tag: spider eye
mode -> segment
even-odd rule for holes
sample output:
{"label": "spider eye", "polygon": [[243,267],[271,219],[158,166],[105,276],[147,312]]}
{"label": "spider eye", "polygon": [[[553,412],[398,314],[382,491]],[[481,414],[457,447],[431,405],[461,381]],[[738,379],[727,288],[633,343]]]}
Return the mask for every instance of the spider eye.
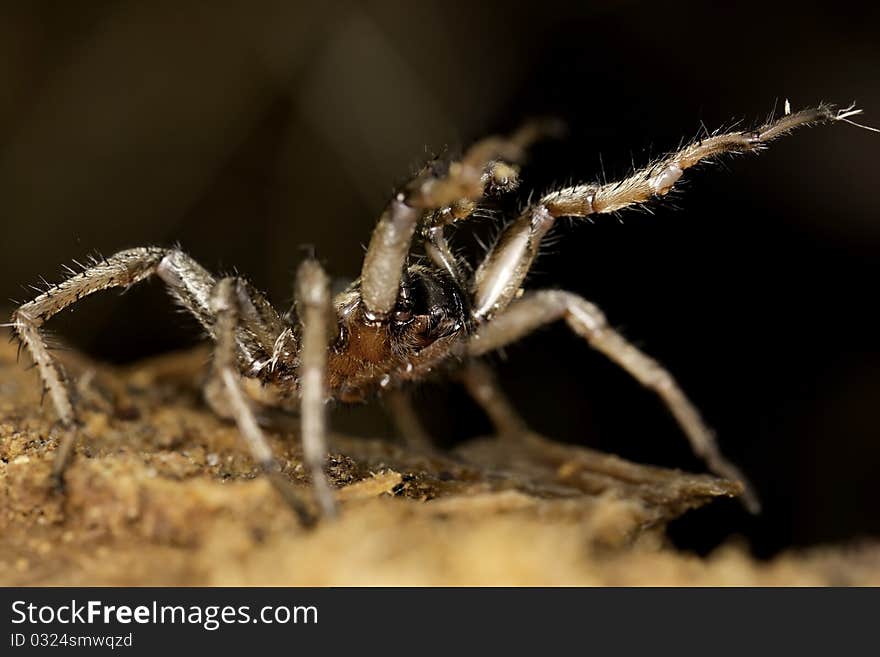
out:
{"label": "spider eye", "polygon": [[402,324],[410,322],[413,317],[413,292],[408,280],[404,280],[401,286],[400,293],[395,311],[393,317],[394,322],[398,324]]}

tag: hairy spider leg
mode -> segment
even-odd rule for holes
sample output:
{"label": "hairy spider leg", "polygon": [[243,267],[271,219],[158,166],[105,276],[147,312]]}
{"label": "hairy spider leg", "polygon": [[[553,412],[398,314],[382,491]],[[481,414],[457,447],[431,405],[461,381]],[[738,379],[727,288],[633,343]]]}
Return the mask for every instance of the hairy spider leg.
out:
{"label": "hairy spider leg", "polygon": [[469,148],[459,160],[452,162],[444,175],[438,175],[429,163],[393,198],[383,212],[373,233],[362,265],[361,280],[362,307],[368,320],[378,322],[386,321],[397,302],[403,272],[419,222],[426,219],[424,236],[428,244],[427,251],[432,260],[451,274],[455,280],[461,280],[454,259],[446,243],[443,228],[446,224],[469,215],[488,188],[496,189],[516,187],[516,170],[507,163],[521,160],[526,148],[541,136],[559,129],[556,123],[545,121],[528,123],[508,137],[492,136],[479,141]]}
{"label": "hairy spider leg", "polygon": [[[189,256],[179,250],[154,247],[144,247],[122,251],[91,266],[49,289],[13,312],[12,328],[32,357],[64,430],[53,462],[52,475],[58,485],[63,484],[63,473],[70,459],[77,434],[77,419],[68,388],[58,364],[49,351],[40,331],[42,325],[61,310],[98,291],[120,287],[125,288],[155,275],[162,279],[174,297],[195,316],[212,338],[221,344],[214,364],[224,382],[233,412],[243,437],[255,459],[265,469],[271,457],[250,411],[241,395],[241,390],[232,368],[237,362],[249,363],[257,353],[272,353],[274,343],[285,326],[267,300],[242,280],[233,285],[226,278],[219,287],[212,275]],[[288,486],[282,485],[276,468],[268,468],[275,473],[270,476],[276,487],[301,518],[305,518],[301,502],[292,496]]]}
{"label": "hairy spider leg", "polygon": [[523,338],[540,327],[563,318],[571,330],[626,371],[640,383],[658,394],[684,431],[694,452],[704,460],[712,471],[721,476],[742,482],[745,487],[744,503],[751,512],[758,513],[760,505],[753,489],[741,472],[721,454],[713,433],[704,422],[699,413],[667,370],[655,360],[642,352],[609,326],[603,314],[596,306],[575,294],[558,290],[542,290],[528,293],[514,302],[491,321],[483,323],[469,341],[469,353],[473,356],[480,356]]}
{"label": "hairy spider leg", "polygon": [[53,479],[59,486],[63,483],[62,475],[71,454],[76,435],[77,416],[60,367],[50,353],[46,343],[38,329],[55,314],[86,296],[98,291],[114,287],[127,287],[152,275],[167,252],[162,249],[144,248],[122,252],[79,273],[63,282],[51,287],[31,301],[20,306],[12,315],[12,328],[19,340],[24,344],[37,368],[44,388],[48,393],[64,431],[60,440],[52,470]]}
{"label": "hairy spider leg", "polygon": [[767,144],[799,127],[845,120],[858,111],[851,108],[840,110],[825,105],[785,115],[753,131],[740,131],[714,135],[694,142],[622,180],[601,185],[583,184],[565,188],[545,195],[505,228],[476,271],[474,279],[474,316],[480,322],[501,311],[515,298],[537,255],[540,243],[559,217],[586,217],[593,214],[613,213],[625,208],[645,203],[670,191],[686,169],[719,155],[760,151]]}
{"label": "hairy spider leg", "polygon": [[754,512],[759,508],[757,497],[738,469],[723,457],[712,432],[669,373],[654,360],[641,352],[608,326],[602,313],[592,304],[575,295],[559,291],[536,292],[514,302],[537,255],[540,243],[561,216],[579,217],[615,212],[667,194],[688,168],[719,155],[760,151],[768,143],[799,127],[845,120],[859,110],[851,108],[840,110],[825,105],[787,114],[755,130],[716,134],[692,143],[622,180],[601,185],[578,185],[547,194],[524,211],[520,217],[507,226],[476,271],[474,279],[474,317],[479,327],[470,342],[471,355],[480,355],[519,339],[542,325],[564,318],[572,329],[662,398],[686,434],[694,451],[704,459],[711,470],[720,475],[746,482],[745,505]]}
{"label": "hairy spider leg", "polygon": [[[446,192],[458,190],[459,197],[425,214],[422,223],[421,234],[426,254],[434,264],[444,270],[460,285],[465,284],[457,259],[452,252],[447,240],[446,227],[461,220],[474,216],[479,200],[486,194],[501,195],[519,187],[519,164],[524,160],[527,149],[541,139],[552,136],[559,136],[564,130],[564,126],[558,121],[547,119],[527,122],[507,138],[491,137],[476,143],[468,152],[462,162],[467,164],[454,163],[456,173],[466,172],[474,177],[482,161],[483,166],[478,185],[473,186],[479,190],[479,194],[470,193],[460,185],[451,184]],[[435,206],[442,198],[439,194],[434,200]],[[494,154],[498,159],[485,160]]]}

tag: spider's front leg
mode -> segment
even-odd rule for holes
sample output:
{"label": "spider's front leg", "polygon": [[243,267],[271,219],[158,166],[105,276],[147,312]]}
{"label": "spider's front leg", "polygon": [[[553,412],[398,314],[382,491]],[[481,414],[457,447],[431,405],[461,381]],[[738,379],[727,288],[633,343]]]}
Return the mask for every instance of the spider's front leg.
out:
{"label": "spider's front leg", "polygon": [[211,309],[215,315],[214,332],[216,343],[213,364],[213,379],[208,384],[207,392],[219,391],[220,395],[212,394],[205,395],[214,408],[232,417],[253,458],[269,479],[278,492],[305,525],[314,524],[315,519],[288,479],[284,476],[258,423],[240,382],[241,373],[237,365],[237,352],[236,337],[241,319],[241,296],[248,294],[238,279],[224,278],[217,282],[211,293]]}
{"label": "spider's front leg", "polygon": [[672,190],[687,170],[721,155],[761,151],[771,142],[801,127],[842,121],[851,122],[848,118],[861,112],[852,108],[837,110],[827,104],[818,107],[784,115],[754,130],[715,134],[691,143],[624,179],[599,185],[582,184],[564,188],[547,194],[531,205],[513,222],[506,227],[475,273],[474,282],[474,315],[479,320],[484,320],[503,310],[516,296],[538,253],[541,242],[560,217],[584,218],[596,214],[614,213],[629,207],[638,206],[663,197]]}
{"label": "spider's front leg", "polygon": [[704,459],[711,470],[720,476],[741,482],[745,485],[744,502],[749,510],[756,513],[761,507],[754,490],[740,471],[722,455],[713,433],[702,419],[698,411],[668,371],[654,359],[642,352],[609,326],[602,312],[593,304],[575,294],[558,290],[545,290],[528,293],[514,302],[491,321],[483,323],[469,341],[469,351],[472,356],[480,356],[516,341],[546,324],[563,319],[574,332],[625,370],[642,384],[658,394],[676,419],[688,438],[695,453]]}
{"label": "spider's front leg", "polygon": [[425,166],[392,200],[385,209],[374,231],[364,259],[360,278],[362,303],[366,318],[374,322],[386,322],[396,305],[404,268],[420,221],[424,220],[424,236],[427,253],[437,265],[449,272],[453,279],[460,280],[456,260],[446,242],[443,230],[446,225],[470,215],[487,190],[503,190],[516,186],[516,168],[507,163],[522,161],[526,149],[540,137],[559,131],[559,124],[551,121],[529,122],[507,137],[489,137],[479,141],[469,148],[460,159],[451,163],[444,174],[437,173],[431,165]]}

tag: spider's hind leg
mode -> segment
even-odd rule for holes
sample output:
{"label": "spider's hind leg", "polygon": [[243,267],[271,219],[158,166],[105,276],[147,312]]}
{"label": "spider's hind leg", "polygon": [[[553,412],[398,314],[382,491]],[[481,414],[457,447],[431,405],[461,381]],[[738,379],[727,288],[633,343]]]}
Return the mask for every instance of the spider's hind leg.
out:
{"label": "spider's hind leg", "polygon": [[24,304],[14,311],[11,324],[15,334],[28,351],[37,368],[44,388],[51,400],[58,418],[64,430],[57,449],[52,469],[53,480],[60,487],[63,481],[63,474],[72,453],[77,433],[77,416],[65,378],[57,362],[51,355],[47,344],[39,329],[42,325],[60,311],[92,293],[114,287],[128,287],[154,274],[162,261],[169,251],[161,248],[138,248],[120,252],[109,258],[96,263],[62,282],[49,288],[30,302]]}
{"label": "spider's hind leg", "polygon": [[297,314],[301,323],[301,339],[299,347],[299,381],[300,391],[301,437],[306,465],[312,474],[312,484],[322,515],[329,517],[336,515],[336,503],[324,469],[324,463],[327,456],[326,402],[327,396],[327,362],[329,343],[335,336],[336,327],[332,319],[334,315],[331,300],[329,278],[317,261],[313,259],[307,259],[299,267],[296,277],[296,296]]}
{"label": "spider's hind leg", "polygon": [[575,294],[558,290],[545,290],[529,293],[514,302],[491,321],[484,322],[471,339],[468,350],[472,356],[479,356],[516,341],[544,325],[563,318],[574,332],[626,371],[644,386],[654,391],[663,401],[686,435],[694,452],[703,459],[713,473],[725,478],[742,482],[745,488],[743,500],[747,508],[755,514],[760,510],[760,504],[754,490],[737,467],[723,456],[712,432],[702,419],[698,411],[671,375],[661,364],[641,351],[608,325],[603,313],[594,305]]}
{"label": "spider's hind leg", "polygon": [[413,449],[427,451],[433,447],[433,439],[420,420],[418,412],[413,402],[412,395],[405,389],[392,389],[383,393],[381,398],[387,412],[404,444]]}
{"label": "spider's hind leg", "polygon": [[[202,325],[210,335],[214,333],[214,314],[211,307],[211,293],[215,284],[215,278],[193,259],[180,250],[155,247],[142,247],[121,251],[107,258],[94,261],[92,265],[49,288],[31,301],[20,306],[12,315],[12,329],[32,357],[64,431],[55,454],[53,477],[59,484],[71,456],[77,433],[77,416],[65,378],[58,364],[51,354],[40,329],[51,317],[89,295],[109,288],[126,288],[155,275],[163,280],[171,293]],[[280,320],[262,296],[254,295],[244,314],[250,319],[247,340],[240,341],[245,346],[251,345],[264,349],[279,331]]]}
{"label": "spider's hind leg", "polygon": [[525,421],[513,407],[499,385],[492,369],[485,362],[474,359],[467,363],[463,369],[457,373],[458,380],[472,398],[481,408],[489,418],[499,438],[506,439],[516,439],[525,435],[529,430]]}

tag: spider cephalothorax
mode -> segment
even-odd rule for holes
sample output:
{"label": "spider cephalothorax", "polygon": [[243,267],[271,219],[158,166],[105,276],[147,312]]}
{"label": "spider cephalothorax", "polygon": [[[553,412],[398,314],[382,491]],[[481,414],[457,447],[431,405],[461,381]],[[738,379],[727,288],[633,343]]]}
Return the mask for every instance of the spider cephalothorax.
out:
{"label": "spider cephalothorax", "polygon": [[338,336],[328,354],[328,388],[331,397],[346,402],[364,401],[376,388],[392,388],[405,381],[421,379],[436,366],[449,358],[454,345],[462,342],[470,324],[465,293],[446,272],[426,266],[414,265],[407,268],[402,278],[399,293],[392,312],[386,320],[370,319],[363,306],[359,280],[334,300],[339,326]]}
{"label": "spider cephalothorax", "polygon": [[[542,195],[506,226],[473,273],[455,257],[446,240],[445,227],[471,218],[484,195],[508,192],[519,184],[517,164],[532,141],[556,127],[551,122],[529,124],[506,138],[492,136],[477,143],[447,166],[426,165],[388,204],[372,236],[359,279],[333,300],[326,274],[315,259],[306,259],[297,272],[295,308],[281,316],[258,290],[237,276],[217,279],[179,249],[135,248],[93,262],[14,311],[11,326],[34,360],[64,431],[53,470],[59,482],[72,452],[78,424],[67,384],[39,329],[53,315],[93,292],[113,287],[127,287],[155,274],[165,282],[174,297],[199,320],[216,345],[213,365],[204,398],[219,415],[234,419],[253,457],[304,522],[315,518],[312,510],[278,468],[256,419],[258,411],[268,407],[300,410],[303,450],[322,513],[333,514],[336,503],[323,470],[326,449],[325,406],[328,401],[360,402],[375,392],[391,394],[408,382],[422,380],[432,371],[458,368],[459,378],[504,435],[515,438],[523,427],[478,358],[514,341],[545,324],[563,319],[573,331],[661,397],[697,452],[717,475],[744,480],[738,470],[723,457],[710,430],[668,371],[613,330],[597,307],[575,294],[555,289],[524,292],[522,286],[544,237],[560,218],[616,212],[666,195],[690,167],[721,154],[754,152],[799,126],[850,120],[859,110],[826,106],[790,113],[787,102],[784,115],[754,130],[708,134],[622,180],[610,183],[574,185]],[[746,487],[745,501],[751,509],[758,508],[753,491]],[[424,252],[424,264],[412,264],[415,246]]]}

